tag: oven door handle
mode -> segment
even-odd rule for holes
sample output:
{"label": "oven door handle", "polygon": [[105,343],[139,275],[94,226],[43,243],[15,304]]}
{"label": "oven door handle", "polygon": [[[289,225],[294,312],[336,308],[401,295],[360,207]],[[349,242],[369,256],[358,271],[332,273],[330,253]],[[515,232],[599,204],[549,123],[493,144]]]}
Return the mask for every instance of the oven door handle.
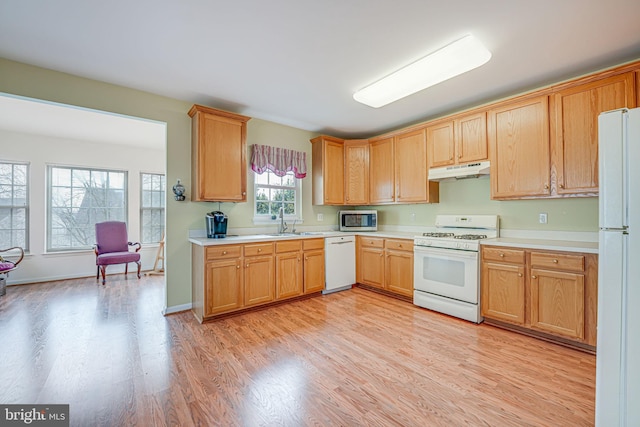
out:
{"label": "oven door handle", "polygon": [[440,255],[455,258],[473,259],[477,259],[478,255],[478,251],[469,251],[453,249],[448,249],[436,248],[420,246],[414,246],[414,254],[427,255]]}

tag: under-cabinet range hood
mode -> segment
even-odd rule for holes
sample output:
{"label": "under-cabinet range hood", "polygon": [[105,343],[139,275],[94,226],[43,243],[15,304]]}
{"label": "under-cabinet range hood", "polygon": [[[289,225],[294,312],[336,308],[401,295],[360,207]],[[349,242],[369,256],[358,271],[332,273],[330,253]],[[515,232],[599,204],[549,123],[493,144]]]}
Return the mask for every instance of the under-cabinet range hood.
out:
{"label": "under-cabinet range hood", "polygon": [[438,168],[429,169],[428,178],[431,181],[439,181],[459,179],[474,178],[484,175],[488,175],[490,171],[490,161],[482,161],[480,162],[476,162],[463,165],[456,165]]}

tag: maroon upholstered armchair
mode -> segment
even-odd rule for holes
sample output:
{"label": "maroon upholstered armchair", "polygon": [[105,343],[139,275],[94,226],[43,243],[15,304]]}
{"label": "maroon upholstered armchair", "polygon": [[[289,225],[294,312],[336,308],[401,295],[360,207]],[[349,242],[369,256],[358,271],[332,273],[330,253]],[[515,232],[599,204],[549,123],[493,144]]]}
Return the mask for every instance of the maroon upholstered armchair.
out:
{"label": "maroon upholstered armchair", "polygon": [[[108,221],[95,224],[96,239],[97,243],[93,246],[96,256],[97,273],[96,280],[99,279],[100,271],[102,274],[102,284],[105,285],[105,273],[107,265],[120,264],[125,263],[125,277],[128,271],[128,263],[133,262],[137,263],[137,277],[140,278],[141,263],[139,251],[142,245],[138,242],[134,243],[128,241],[126,223],[115,221]],[[135,252],[129,252],[129,246],[137,246]]]}

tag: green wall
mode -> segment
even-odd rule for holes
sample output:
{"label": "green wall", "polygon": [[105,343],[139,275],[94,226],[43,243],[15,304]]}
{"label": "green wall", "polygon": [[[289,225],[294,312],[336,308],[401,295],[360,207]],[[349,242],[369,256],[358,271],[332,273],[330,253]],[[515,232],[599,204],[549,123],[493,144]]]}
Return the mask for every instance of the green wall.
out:
{"label": "green wall", "polygon": [[[585,231],[592,232],[598,230],[598,197],[534,200],[490,201],[490,182],[487,176],[482,178],[440,182],[440,203],[427,205],[423,204],[395,206],[377,206],[380,223],[387,225],[408,225],[433,226],[437,214],[498,214],[500,218],[500,227],[504,229],[520,230],[563,231]],[[548,224],[538,224],[538,213],[548,213]]]}
{"label": "green wall", "polygon": [[[192,103],[19,63],[0,58],[0,91],[7,93],[167,122],[167,157],[166,170],[168,186],[172,186],[179,177],[184,184],[189,198],[191,178],[190,165],[190,119],[187,114]],[[489,179],[480,179],[441,183],[440,204],[375,207],[381,212],[381,224],[431,226],[437,213],[496,213],[500,215],[502,228],[586,231],[597,231],[597,198],[499,202],[489,200]],[[187,240],[189,229],[204,229],[204,213],[218,208],[218,203],[175,202],[168,191],[167,213],[166,252],[167,307],[191,303],[190,245]],[[308,140],[316,134],[305,131],[253,118],[248,124],[248,146],[257,143],[286,147],[308,152],[308,173],[311,173],[311,145]],[[336,225],[336,207],[316,207],[311,205],[311,180],[303,180],[303,207],[304,225]],[[220,208],[230,216],[230,227],[253,227],[251,190],[248,203],[233,204],[224,202]],[[539,212],[548,212],[549,224],[542,226],[537,222]],[[325,222],[316,222],[316,213],[324,213]],[[252,188],[252,174],[249,174],[248,189]]]}

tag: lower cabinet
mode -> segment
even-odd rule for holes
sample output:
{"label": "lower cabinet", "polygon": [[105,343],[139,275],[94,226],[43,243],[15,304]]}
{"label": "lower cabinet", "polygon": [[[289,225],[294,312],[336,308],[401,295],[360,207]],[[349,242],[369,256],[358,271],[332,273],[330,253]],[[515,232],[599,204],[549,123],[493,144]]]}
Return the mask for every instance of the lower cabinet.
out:
{"label": "lower cabinet", "polygon": [[409,297],[413,296],[413,241],[407,240],[385,239],[385,246],[386,257],[385,262],[385,287],[388,291]]}
{"label": "lower cabinet", "polygon": [[268,243],[264,244],[244,245],[244,306],[247,307],[270,302],[274,300],[275,282],[275,264],[273,254],[273,243]]}
{"label": "lower cabinet", "polygon": [[302,239],[248,244],[207,246],[192,245],[192,310],[199,321],[225,314],[303,295],[317,293],[324,289],[325,276],[324,255],[324,239]]}
{"label": "lower cabinet", "polygon": [[[205,301],[205,316],[208,316],[240,308],[243,306],[241,273],[239,265],[239,260],[223,260],[207,262],[206,267],[206,285],[205,292],[208,296]],[[226,283],[226,286],[215,286],[214,283]]]}
{"label": "lower cabinet", "polygon": [[583,344],[589,347],[596,347],[597,301],[597,255],[586,253],[570,253],[555,251],[544,251],[529,249],[516,249],[493,246],[482,246],[482,275],[481,279],[482,295],[482,313],[487,321],[495,320],[520,327],[540,334],[545,337]]}
{"label": "lower cabinet", "polygon": [[298,240],[294,241],[288,241],[276,242],[276,299],[282,299],[301,295],[303,290],[303,277],[302,250],[302,242]]}
{"label": "lower cabinet", "polygon": [[357,282],[369,286],[384,290],[388,292],[407,297],[412,297],[413,293],[413,241],[402,239],[387,239],[374,237],[358,236],[357,277]]}
{"label": "lower cabinet", "polygon": [[303,292],[306,294],[322,291],[325,287],[325,264],[324,239],[308,239],[303,241],[303,255],[304,259],[303,268]]}

